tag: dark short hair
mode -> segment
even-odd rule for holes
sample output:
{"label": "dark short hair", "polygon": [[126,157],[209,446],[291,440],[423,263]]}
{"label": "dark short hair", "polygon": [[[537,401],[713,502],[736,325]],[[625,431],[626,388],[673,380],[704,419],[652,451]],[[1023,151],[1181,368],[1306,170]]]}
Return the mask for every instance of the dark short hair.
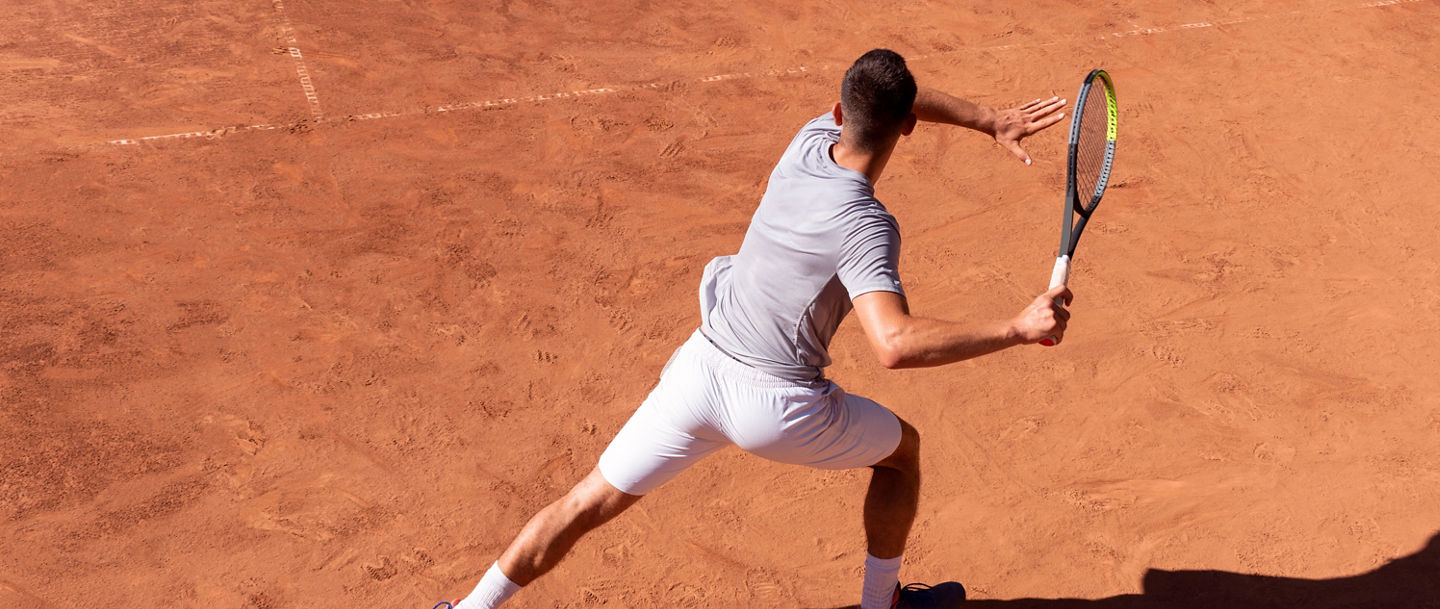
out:
{"label": "dark short hair", "polygon": [[853,133],[855,144],[872,151],[897,134],[912,111],[918,88],[901,55],[887,49],[874,49],[861,56],[846,72],[841,89],[841,102],[845,129]]}

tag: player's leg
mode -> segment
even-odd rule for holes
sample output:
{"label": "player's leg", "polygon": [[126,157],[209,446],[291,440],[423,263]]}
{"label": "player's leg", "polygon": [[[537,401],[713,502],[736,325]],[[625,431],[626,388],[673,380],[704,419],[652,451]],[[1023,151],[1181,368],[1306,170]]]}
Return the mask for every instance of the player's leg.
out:
{"label": "player's leg", "polygon": [[661,376],[660,382],[607,447],[594,470],[564,496],[532,517],[471,593],[456,609],[496,609],[518,590],[554,568],[583,535],[614,518],[646,494],[729,442],[705,427],[703,405],[708,398],[702,393],[707,372],[692,355],[694,339],[680,348]]}
{"label": "player's leg", "polygon": [[501,570],[518,586],[525,586],[552,569],[583,535],[609,521],[639,500],[641,496],[624,493],[607,482],[597,467],[563,497],[540,511],[529,521],[497,561]]}
{"label": "player's leg", "polygon": [[496,609],[521,588],[548,572],[562,559],[583,535],[614,518],[639,500],[641,496],[624,493],[606,481],[597,467],[565,495],[533,516],[480,581],[470,595],[457,605],[456,609]]}
{"label": "player's leg", "polygon": [[963,586],[953,581],[930,586],[916,585],[900,590],[898,581],[901,559],[911,527],[917,514],[920,485],[920,436],[913,426],[896,416],[901,426],[901,439],[893,453],[872,466],[872,475],[864,506],[864,524],[867,541],[867,554],[862,592],[861,609],[906,609],[958,607],[965,599],[966,594]]}
{"label": "player's leg", "polygon": [[732,414],[726,433],[743,448],[768,459],[826,469],[872,468],[872,475],[864,506],[864,521],[867,545],[861,609],[889,609],[898,601],[900,607],[951,607],[963,599],[963,587],[950,581],[930,589],[907,589],[897,594],[901,559],[917,511],[920,483],[920,440],[915,428],[875,401],[848,393],[831,384],[815,388],[774,390],[778,408]]}
{"label": "player's leg", "polygon": [[903,553],[910,529],[917,514],[920,484],[920,440],[918,430],[897,416],[901,427],[901,441],[893,453],[871,467],[872,473],[864,504],[864,522],[868,554],[882,559],[897,558]]}
{"label": "player's leg", "polygon": [[872,473],[863,508],[863,521],[867,544],[867,553],[864,572],[860,609],[888,609],[895,603],[900,567],[909,532],[917,514],[920,484],[919,435],[915,428],[897,416],[901,427],[901,440],[893,453],[871,467]]}
{"label": "player's leg", "polygon": [[456,609],[496,609],[521,588],[548,572],[560,562],[582,536],[616,517],[646,494],[723,445],[677,433],[673,430],[655,426],[653,404],[647,400],[611,443],[595,469],[564,496],[543,509],[530,519],[471,593]]}
{"label": "player's leg", "polygon": [[[871,482],[864,505],[864,522],[867,539],[867,555],[861,609],[890,609],[896,593],[901,557],[917,510],[920,478],[918,432],[888,409],[870,399],[849,394],[832,383],[819,386],[793,386],[769,389],[773,407],[732,411],[726,432],[740,447],[768,459],[826,469],[872,468]],[[753,381],[763,387],[764,380]]]}
{"label": "player's leg", "polygon": [[912,426],[900,418],[901,440],[893,453],[871,467],[872,475],[864,506],[864,524],[867,541],[867,555],[862,594],[861,609],[907,609],[956,607],[964,602],[966,594],[963,586],[956,582],[944,582],[934,586],[914,585],[901,590],[898,585],[898,575],[909,532],[917,513],[921,477],[919,433]]}

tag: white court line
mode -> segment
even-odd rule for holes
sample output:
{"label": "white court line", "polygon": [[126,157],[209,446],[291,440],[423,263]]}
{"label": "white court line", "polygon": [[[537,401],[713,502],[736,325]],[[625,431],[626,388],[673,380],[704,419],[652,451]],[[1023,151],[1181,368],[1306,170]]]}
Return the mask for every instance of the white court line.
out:
{"label": "white court line", "polygon": [[1356,9],[1378,8],[1432,1],[1430,0],[1380,0],[1357,5],[1347,6],[1318,11],[1306,11],[1296,10],[1281,14],[1260,15],[1249,17],[1230,18],[1213,21],[1196,22],[1167,27],[1143,27],[1135,26],[1129,30],[1101,35],[1097,39],[1105,39],[1149,35],[1179,31],[1199,29],[1261,21],[1284,16],[1335,12]]}
{"label": "white court line", "polygon": [[[685,81],[655,82],[637,85],[611,86],[571,91],[455,103],[428,109],[374,112],[330,119],[325,122],[352,122],[480,109],[496,109],[524,104],[534,104],[630,91],[661,88],[674,82],[711,83],[744,78],[777,77],[831,69],[828,64],[816,67],[797,67],[759,72],[742,72],[706,76]],[[1197,30],[1266,20],[1288,15],[1303,15],[1307,11],[1293,11],[1286,13],[1195,22],[1169,26],[1140,27],[1097,35],[1089,38],[1107,40]],[[196,131],[125,139],[109,140],[108,145],[135,145],[143,142],[175,139],[214,138],[240,132],[283,128],[289,125],[252,125],[217,129],[209,131]],[[962,52],[1002,51],[1018,48],[1031,48],[1058,45],[1063,41],[1044,43],[1022,43],[966,48],[929,55],[916,54],[908,58],[913,61]],[[1434,1],[1430,0],[1382,0],[1308,13],[1333,12],[1356,9],[1377,8]],[[291,47],[292,57],[297,58],[297,67],[317,121],[322,120],[320,109],[297,49]],[[273,0],[284,21],[292,45],[295,41],[288,19],[284,19],[282,0]]]}
{"label": "white court line", "polygon": [[247,131],[272,130],[286,128],[288,125],[270,124],[259,124],[255,125],[232,126],[203,131],[184,132],[124,139],[111,140],[105,143],[116,145],[135,145],[144,142],[199,138],[216,138],[226,135]]}
{"label": "white court line", "polygon": [[298,44],[293,26],[286,13],[283,0],[272,0],[281,25],[281,32],[289,46],[286,49],[288,55],[293,59],[302,88],[311,110],[312,118],[317,121],[323,120],[323,112],[314,86]]}
{"label": "white court line", "polygon": [[[288,47],[284,48],[285,54],[292,58],[304,94],[309,104],[313,121],[322,121],[324,117],[317,93],[300,50],[293,26],[286,13],[283,0],[271,0],[279,20],[283,38]],[[201,131],[182,132],[133,138],[126,138],[111,140],[105,143],[116,145],[135,145],[146,142],[200,138],[216,138],[235,133],[250,131],[275,130],[287,127],[287,125],[271,124],[257,124],[225,127]],[[363,115],[367,118],[382,118],[390,115],[381,113]]]}

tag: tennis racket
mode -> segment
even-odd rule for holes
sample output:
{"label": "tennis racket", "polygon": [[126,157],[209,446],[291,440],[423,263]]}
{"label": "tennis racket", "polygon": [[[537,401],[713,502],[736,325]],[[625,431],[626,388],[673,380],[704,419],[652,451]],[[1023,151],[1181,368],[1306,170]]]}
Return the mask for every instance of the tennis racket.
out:
{"label": "tennis racket", "polygon": [[[1103,69],[1095,69],[1088,74],[1080,89],[1072,119],[1068,152],[1066,200],[1064,208],[1060,247],[1050,281],[1050,289],[1068,284],[1070,267],[1080,235],[1104,194],[1109,180],[1116,142],[1117,122],[1116,98],[1111,77]],[[1050,347],[1058,343],[1056,337],[1052,336],[1042,340],[1040,344]],[[1056,305],[1062,304],[1057,298]]]}

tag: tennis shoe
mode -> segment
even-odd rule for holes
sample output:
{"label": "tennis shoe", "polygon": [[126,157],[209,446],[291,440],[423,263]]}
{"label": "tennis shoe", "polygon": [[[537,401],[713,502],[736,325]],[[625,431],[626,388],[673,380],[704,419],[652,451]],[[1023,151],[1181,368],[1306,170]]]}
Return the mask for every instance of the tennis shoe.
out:
{"label": "tennis shoe", "polygon": [[892,609],[948,609],[958,607],[966,600],[966,591],[960,583],[951,581],[931,586],[919,583],[908,584],[902,588],[898,584]]}

